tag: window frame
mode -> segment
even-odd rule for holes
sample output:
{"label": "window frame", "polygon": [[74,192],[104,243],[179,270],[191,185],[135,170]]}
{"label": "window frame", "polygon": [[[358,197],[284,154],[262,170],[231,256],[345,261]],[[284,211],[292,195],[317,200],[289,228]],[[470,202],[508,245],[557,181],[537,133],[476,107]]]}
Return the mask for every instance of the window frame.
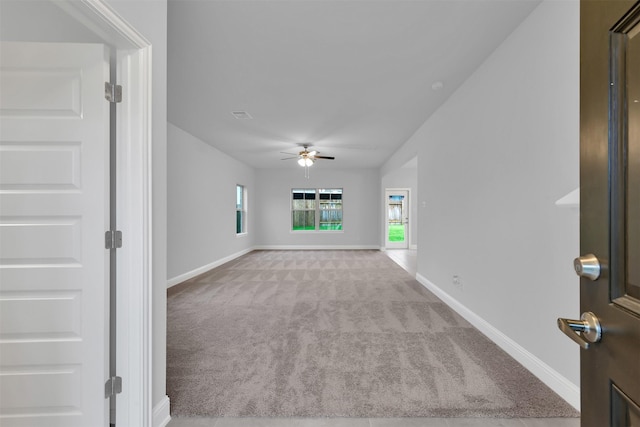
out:
{"label": "window frame", "polygon": [[[344,230],[343,203],[344,187],[335,187],[333,188],[291,188],[289,193],[290,203],[290,233],[342,233]],[[313,212],[314,218],[313,230],[309,228],[299,229],[294,229],[296,212]],[[322,219],[325,213],[330,217],[340,216],[339,228],[321,228],[321,224],[339,224],[335,221],[331,222]],[[313,207],[309,207],[309,203],[304,203],[304,207],[300,208],[295,206],[295,200],[313,200]],[[313,197],[296,198],[295,193],[313,194]],[[334,198],[334,194],[340,196]],[[323,202],[323,200],[329,200],[329,202]],[[323,208],[323,205],[331,205]],[[304,214],[305,217],[309,214]]]}

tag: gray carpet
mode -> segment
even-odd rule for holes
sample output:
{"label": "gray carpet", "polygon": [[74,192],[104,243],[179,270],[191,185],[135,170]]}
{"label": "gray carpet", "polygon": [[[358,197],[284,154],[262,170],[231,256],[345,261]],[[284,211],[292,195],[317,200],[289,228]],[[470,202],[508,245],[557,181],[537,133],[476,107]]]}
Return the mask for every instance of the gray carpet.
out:
{"label": "gray carpet", "polygon": [[167,385],[173,414],[178,416],[289,417],[575,417],[580,415],[541,382],[427,290],[380,251],[255,251],[170,289],[168,299]]}

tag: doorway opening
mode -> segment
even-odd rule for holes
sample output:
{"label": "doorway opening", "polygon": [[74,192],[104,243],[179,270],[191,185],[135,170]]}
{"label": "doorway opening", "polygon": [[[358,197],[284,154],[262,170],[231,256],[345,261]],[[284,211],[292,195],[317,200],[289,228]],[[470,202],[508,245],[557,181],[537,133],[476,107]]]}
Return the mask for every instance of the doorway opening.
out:
{"label": "doorway opening", "polygon": [[385,189],[385,247],[389,249],[408,249],[410,245],[410,234],[409,229],[410,219],[409,196],[411,190],[407,188],[401,189]]}

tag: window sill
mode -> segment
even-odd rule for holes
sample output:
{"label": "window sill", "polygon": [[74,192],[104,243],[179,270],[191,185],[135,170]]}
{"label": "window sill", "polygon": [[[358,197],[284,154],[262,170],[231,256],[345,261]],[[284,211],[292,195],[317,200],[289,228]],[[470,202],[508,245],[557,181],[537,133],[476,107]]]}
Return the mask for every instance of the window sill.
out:
{"label": "window sill", "polygon": [[290,230],[290,234],[343,234],[345,230]]}
{"label": "window sill", "polygon": [[248,232],[243,232],[245,233],[237,233],[236,236],[238,238],[243,237],[248,235]]}

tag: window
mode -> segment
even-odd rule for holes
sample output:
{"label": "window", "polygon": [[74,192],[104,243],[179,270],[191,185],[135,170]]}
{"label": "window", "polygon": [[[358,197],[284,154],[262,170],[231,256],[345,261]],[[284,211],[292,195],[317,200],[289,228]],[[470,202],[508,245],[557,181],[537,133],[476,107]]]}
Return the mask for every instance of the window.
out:
{"label": "window", "polygon": [[247,191],[245,187],[241,185],[237,185],[236,190],[236,233],[241,234],[246,233],[246,218],[247,214],[246,209],[247,195]]}
{"label": "window", "polygon": [[294,231],[307,230],[315,230],[316,206],[316,196],[315,189],[292,189],[292,228]]}
{"label": "window", "polygon": [[342,189],[292,189],[292,231],[315,230],[323,231],[330,230],[342,230]]}

